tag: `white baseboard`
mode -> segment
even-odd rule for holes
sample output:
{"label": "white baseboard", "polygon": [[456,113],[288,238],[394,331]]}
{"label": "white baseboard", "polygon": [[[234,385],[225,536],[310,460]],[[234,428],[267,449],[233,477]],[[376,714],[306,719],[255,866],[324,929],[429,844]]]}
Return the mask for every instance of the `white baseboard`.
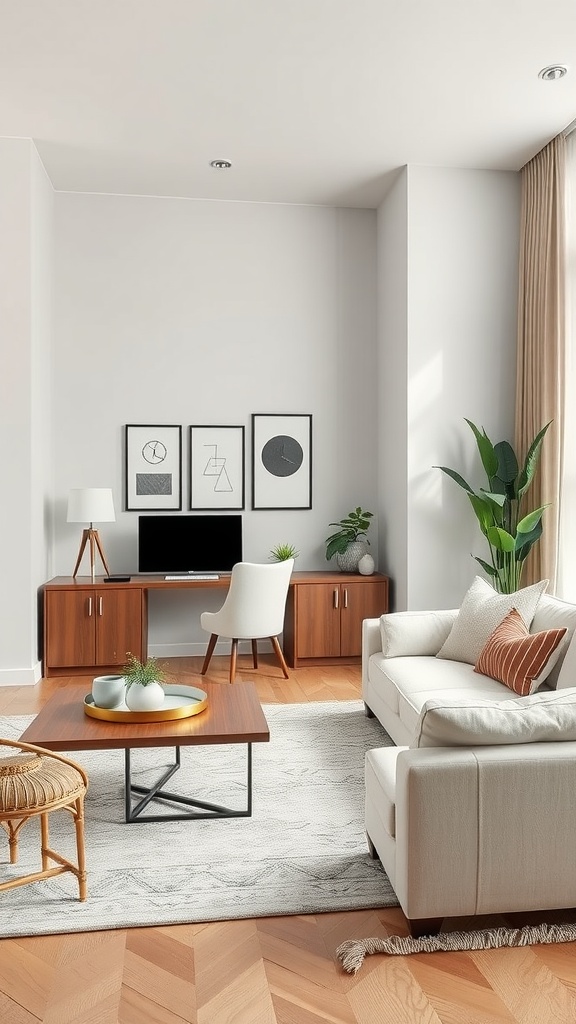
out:
{"label": "white baseboard", "polygon": [[42,678],[41,667],[41,663],[39,660],[35,665],[28,669],[0,669],[0,687],[9,686],[16,686],[35,685]]}
{"label": "white baseboard", "polygon": [[[148,644],[148,655],[159,658],[184,657],[205,657],[208,644],[204,641],[193,643],[159,644]],[[217,642],[214,652],[215,656],[221,655],[230,656],[231,642],[228,638]],[[251,654],[251,641],[239,641],[238,650],[239,654]],[[258,650],[264,652],[272,650],[269,639],[258,645]]]}

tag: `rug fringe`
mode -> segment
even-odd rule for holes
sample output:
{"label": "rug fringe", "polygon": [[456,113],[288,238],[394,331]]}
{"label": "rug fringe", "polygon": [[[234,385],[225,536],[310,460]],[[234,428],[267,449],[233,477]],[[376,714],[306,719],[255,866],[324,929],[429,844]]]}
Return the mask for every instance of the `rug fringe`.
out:
{"label": "rug fringe", "polygon": [[517,929],[504,927],[466,932],[456,931],[418,938],[394,935],[386,938],[369,938],[358,940],[347,940],[337,947],[336,954],[342,963],[343,969],[349,973],[357,973],[363,962],[365,956],[375,953],[384,953],[390,955],[406,955],[425,952],[490,949],[508,946],[522,946],[557,943],[576,941],[576,924],[568,924],[527,926]]}

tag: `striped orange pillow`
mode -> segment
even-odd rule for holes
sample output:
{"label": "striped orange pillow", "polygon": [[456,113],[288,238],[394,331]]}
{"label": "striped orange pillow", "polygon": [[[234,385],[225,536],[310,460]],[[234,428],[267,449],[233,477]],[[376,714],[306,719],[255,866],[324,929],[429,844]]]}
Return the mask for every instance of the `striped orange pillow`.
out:
{"label": "striped orange pillow", "polygon": [[478,659],[474,671],[484,674],[501,682],[521,696],[529,695],[543,682],[555,663],[560,653],[561,642],[566,632],[566,628],[558,628],[530,634],[519,612],[514,607],[491,634]]}

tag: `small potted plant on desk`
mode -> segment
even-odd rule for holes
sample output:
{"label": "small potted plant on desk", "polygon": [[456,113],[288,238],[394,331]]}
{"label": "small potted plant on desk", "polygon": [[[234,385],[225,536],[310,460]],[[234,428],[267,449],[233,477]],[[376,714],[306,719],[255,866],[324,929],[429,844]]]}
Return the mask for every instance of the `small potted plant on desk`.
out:
{"label": "small potted plant on desk", "polygon": [[299,553],[293,545],[289,544],[277,544],[270,552],[270,559],[277,562],[283,561],[298,557]]}
{"label": "small potted plant on desk", "polygon": [[154,657],[147,658],[146,662],[142,662],[135,656],[128,651],[127,656],[127,662],[123,669],[124,678],[126,685],[125,702],[130,711],[149,711],[160,710],[164,703],[164,691],[162,685],[166,680],[166,673]]}

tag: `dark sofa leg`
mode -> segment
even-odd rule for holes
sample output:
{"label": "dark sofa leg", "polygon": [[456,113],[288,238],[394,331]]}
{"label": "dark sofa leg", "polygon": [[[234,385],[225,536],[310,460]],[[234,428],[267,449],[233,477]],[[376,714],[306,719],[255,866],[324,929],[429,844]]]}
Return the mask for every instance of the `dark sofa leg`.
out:
{"label": "dark sofa leg", "polygon": [[380,860],[378,853],[369,835],[366,832],[366,836],[368,847],[370,857],[374,860]]}
{"label": "dark sofa leg", "polygon": [[373,718],[375,717],[374,713],[369,707],[366,703],[364,703],[365,715],[369,718]]}
{"label": "dark sofa leg", "polygon": [[411,936],[415,938],[431,935],[436,935],[440,930],[444,918],[431,918],[429,919],[407,919],[408,924]]}

